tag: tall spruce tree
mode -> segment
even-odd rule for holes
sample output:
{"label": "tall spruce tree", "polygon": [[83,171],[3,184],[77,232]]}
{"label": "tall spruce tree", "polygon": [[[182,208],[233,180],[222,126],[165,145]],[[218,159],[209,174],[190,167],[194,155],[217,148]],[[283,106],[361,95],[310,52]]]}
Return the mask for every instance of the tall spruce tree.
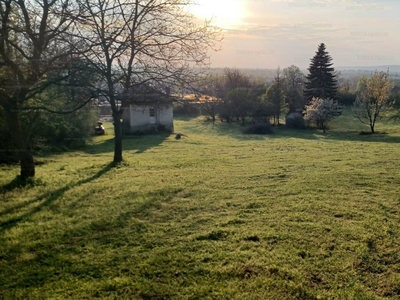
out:
{"label": "tall spruce tree", "polygon": [[336,98],[337,85],[337,81],[334,68],[331,66],[333,65],[331,56],[329,54],[326,50],[325,44],[321,43],[318,47],[318,50],[315,55],[311,60],[310,66],[308,69],[309,73],[306,77],[306,81],[305,85],[304,96],[307,102],[310,102],[313,97],[325,99],[329,98],[334,99]]}

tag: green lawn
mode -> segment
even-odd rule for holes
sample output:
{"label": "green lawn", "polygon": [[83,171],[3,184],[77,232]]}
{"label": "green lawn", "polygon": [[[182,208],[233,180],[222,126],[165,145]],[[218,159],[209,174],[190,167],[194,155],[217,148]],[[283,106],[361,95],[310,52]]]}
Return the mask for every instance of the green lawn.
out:
{"label": "green lawn", "polygon": [[217,123],[213,126],[201,119],[179,119],[175,121],[175,131],[188,135],[177,141],[173,135],[129,138],[124,140],[124,163],[116,167],[111,166],[113,143],[111,134],[95,138],[92,144],[83,150],[38,158],[37,179],[34,186],[12,189],[9,184],[18,173],[18,166],[0,166],[0,221],[0,299],[87,299],[91,298],[154,299],[400,299],[400,125],[379,123],[376,128],[381,134],[359,135],[360,131],[369,129],[354,120],[348,112],[335,120],[326,134],[316,130],[297,131],[280,128],[271,136],[242,135],[240,126]]}

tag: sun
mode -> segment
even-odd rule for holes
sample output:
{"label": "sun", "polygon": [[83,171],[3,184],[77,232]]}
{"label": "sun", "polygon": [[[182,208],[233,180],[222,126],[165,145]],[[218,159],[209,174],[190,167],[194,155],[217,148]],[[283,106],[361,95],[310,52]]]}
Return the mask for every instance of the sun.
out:
{"label": "sun", "polygon": [[230,28],[240,26],[242,20],[245,16],[245,9],[244,0],[194,0],[195,4],[191,6],[190,11],[196,16],[200,18],[207,19],[212,19],[212,23],[217,26],[225,28]]}

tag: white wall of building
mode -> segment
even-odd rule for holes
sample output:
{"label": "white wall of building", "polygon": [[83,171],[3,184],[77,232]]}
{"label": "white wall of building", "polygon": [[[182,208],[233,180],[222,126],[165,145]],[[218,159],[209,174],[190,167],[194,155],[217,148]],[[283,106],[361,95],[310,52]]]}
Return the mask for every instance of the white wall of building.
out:
{"label": "white wall of building", "polygon": [[169,129],[173,129],[173,108],[172,106],[170,107],[163,107],[157,111],[158,115],[157,114],[159,124],[162,125],[166,126]]}
{"label": "white wall of building", "polygon": [[130,122],[131,128],[137,126],[145,126],[149,124],[150,117],[149,112],[149,108],[147,107],[130,106]]}
{"label": "white wall of building", "polygon": [[132,132],[139,131],[145,131],[150,129],[155,126],[159,125],[163,125],[167,129],[173,132],[173,106],[163,106],[155,107],[155,117],[150,117],[150,107],[131,105],[129,109],[129,114],[124,114],[124,119],[126,120],[129,118],[130,127]]}

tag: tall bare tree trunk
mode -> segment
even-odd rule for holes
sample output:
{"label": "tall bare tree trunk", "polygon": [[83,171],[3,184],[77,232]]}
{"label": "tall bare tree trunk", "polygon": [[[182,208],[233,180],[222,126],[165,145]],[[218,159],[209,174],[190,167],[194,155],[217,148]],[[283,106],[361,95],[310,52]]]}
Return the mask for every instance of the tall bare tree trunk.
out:
{"label": "tall bare tree trunk", "polygon": [[121,121],[122,115],[122,110],[118,110],[113,112],[114,128],[115,137],[114,140],[115,144],[114,151],[114,163],[118,163],[122,162],[123,159],[122,154],[122,125]]}
{"label": "tall bare tree trunk", "polygon": [[14,144],[20,161],[20,175],[22,179],[26,179],[29,177],[35,177],[35,166],[33,156],[33,152],[28,139],[25,135],[21,127],[18,111],[15,109],[8,107],[3,107],[9,132],[10,132]]}

